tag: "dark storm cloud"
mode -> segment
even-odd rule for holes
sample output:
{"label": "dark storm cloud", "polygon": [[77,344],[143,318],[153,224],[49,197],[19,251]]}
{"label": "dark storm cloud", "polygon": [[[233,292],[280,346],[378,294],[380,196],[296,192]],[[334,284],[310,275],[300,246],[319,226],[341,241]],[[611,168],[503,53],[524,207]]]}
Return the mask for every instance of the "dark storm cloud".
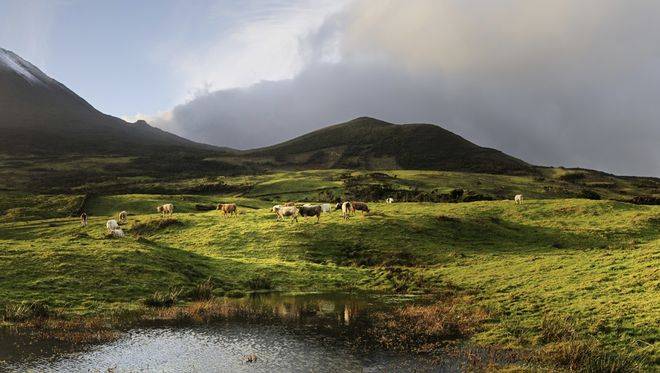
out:
{"label": "dark storm cloud", "polygon": [[481,145],[496,148],[533,163],[594,168],[624,174],[660,175],[660,55],[660,3],[635,1],[522,1],[504,0],[499,2],[420,1],[416,2],[356,2],[343,13],[330,18],[316,34],[308,36],[300,45],[308,49],[309,62],[300,74],[289,80],[262,83],[246,88],[218,91],[197,98],[173,109],[168,118],[157,120],[158,125],[199,141],[238,148],[249,148],[273,144],[321,127],[360,116],[371,116],[395,122],[425,122],[436,123]]}

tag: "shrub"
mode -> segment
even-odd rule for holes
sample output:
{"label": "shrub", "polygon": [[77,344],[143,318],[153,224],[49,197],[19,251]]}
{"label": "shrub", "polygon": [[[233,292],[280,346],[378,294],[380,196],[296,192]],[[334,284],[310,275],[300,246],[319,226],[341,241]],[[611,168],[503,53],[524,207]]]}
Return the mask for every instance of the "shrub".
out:
{"label": "shrub", "polygon": [[208,279],[196,285],[191,291],[190,296],[193,300],[210,300],[213,296],[214,285],[210,277]]}
{"label": "shrub", "polygon": [[464,194],[464,190],[462,189],[453,189],[449,194],[451,201],[458,202],[462,198]]}
{"label": "shrub", "polygon": [[573,183],[577,182],[585,178],[587,174],[581,173],[568,173],[557,177],[561,180]]}
{"label": "shrub", "polygon": [[231,290],[225,293],[226,296],[230,298],[241,298],[245,296],[245,293],[242,291],[235,289],[233,290]]}
{"label": "shrub", "polygon": [[629,202],[634,204],[645,205],[660,205],[660,197],[657,197],[648,195],[645,195],[641,196],[637,196],[631,199]]}
{"label": "shrub", "polygon": [[262,275],[257,275],[247,280],[246,285],[249,289],[254,290],[265,290],[272,289],[272,283],[270,279]]}
{"label": "shrub", "polygon": [[592,190],[587,189],[583,189],[580,193],[579,196],[580,198],[584,198],[594,200],[600,200],[601,198],[600,194]]}

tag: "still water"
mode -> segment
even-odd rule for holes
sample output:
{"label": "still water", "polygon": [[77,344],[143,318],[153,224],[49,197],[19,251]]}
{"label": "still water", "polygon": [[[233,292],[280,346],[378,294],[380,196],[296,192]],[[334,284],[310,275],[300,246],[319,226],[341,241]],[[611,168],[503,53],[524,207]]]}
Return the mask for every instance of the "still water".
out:
{"label": "still water", "polygon": [[[401,302],[401,299],[374,298],[340,295],[278,296],[270,295],[236,300],[257,307],[269,307],[278,317],[278,322],[258,323],[235,320],[203,325],[169,325],[143,326],[129,330],[118,339],[107,343],[74,347],[58,353],[51,342],[39,341],[26,343],[6,332],[0,335],[0,347],[5,347],[5,352],[0,352],[0,371],[71,372],[107,371],[122,372],[147,371],[170,372],[263,372],[422,371],[451,371],[457,368],[448,362],[423,356],[388,353],[376,349],[355,349],[351,334],[360,327],[358,323],[370,312],[387,310],[390,302]],[[256,357],[256,361],[247,362],[249,356]]]}

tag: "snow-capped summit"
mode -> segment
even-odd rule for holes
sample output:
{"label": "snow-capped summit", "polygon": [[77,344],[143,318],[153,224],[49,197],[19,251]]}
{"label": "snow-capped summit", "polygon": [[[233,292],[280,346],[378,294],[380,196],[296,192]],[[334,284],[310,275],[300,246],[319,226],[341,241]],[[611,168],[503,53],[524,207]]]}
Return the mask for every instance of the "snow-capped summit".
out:
{"label": "snow-capped summit", "polygon": [[42,154],[93,153],[136,154],[152,151],[156,147],[176,147],[186,149],[209,149],[213,147],[192,142],[148,125],[130,125],[121,119],[101,113],[82,98],[62,84],[51,78],[32,64],[9,50],[0,48],[0,154]]}
{"label": "snow-capped summit", "polygon": [[29,82],[35,84],[47,85],[52,82],[52,79],[50,78],[40,70],[14,53],[6,49],[0,48],[0,69],[12,71],[16,73]]}

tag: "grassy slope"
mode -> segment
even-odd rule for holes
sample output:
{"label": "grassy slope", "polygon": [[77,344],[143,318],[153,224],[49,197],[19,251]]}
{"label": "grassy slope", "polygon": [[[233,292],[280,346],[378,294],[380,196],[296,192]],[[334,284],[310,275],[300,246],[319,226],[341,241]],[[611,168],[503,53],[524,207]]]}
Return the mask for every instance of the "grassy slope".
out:
{"label": "grassy slope", "polygon": [[[194,204],[231,199],[223,196],[191,196],[127,195],[95,198],[88,207],[92,218],[87,228],[80,228],[75,219],[62,218],[0,224],[0,298],[9,302],[42,299],[68,313],[96,313],[118,306],[134,307],[149,294],[172,287],[189,288],[211,276],[220,291],[249,290],[254,277],[266,278],[275,289],[288,291],[365,290],[391,291],[405,287],[412,291],[435,291],[451,283],[472,294],[480,305],[493,310],[493,318],[486,329],[474,337],[479,342],[524,346],[538,339],[539,325],[546,314],[569,314],[577,317],[583,328],[610,346],[639,353],[650,350],[658,360],[659,279],[657,269],[660,264],[660,207],[575,199],[531,200],[521,207],[507,201],[454,204],[373,204],[373,215],[343,221],[337,212],[324,216],[320,226],[309,220],[294,224],[276,221],[266,208],[270,203],[256,199],[238,199],[242,214],[234,218],[223,218],[216,212],[193,213]],[[140,238],[104,239],[104,222],[112,212],[125,208],[138,215],[131,215],[132,222],[159,219],[152,213],[154,204],[172,200],[178,205],[176,218],[184,224],[145,234]],[[403,270],[397,276],[393,268]]]}

